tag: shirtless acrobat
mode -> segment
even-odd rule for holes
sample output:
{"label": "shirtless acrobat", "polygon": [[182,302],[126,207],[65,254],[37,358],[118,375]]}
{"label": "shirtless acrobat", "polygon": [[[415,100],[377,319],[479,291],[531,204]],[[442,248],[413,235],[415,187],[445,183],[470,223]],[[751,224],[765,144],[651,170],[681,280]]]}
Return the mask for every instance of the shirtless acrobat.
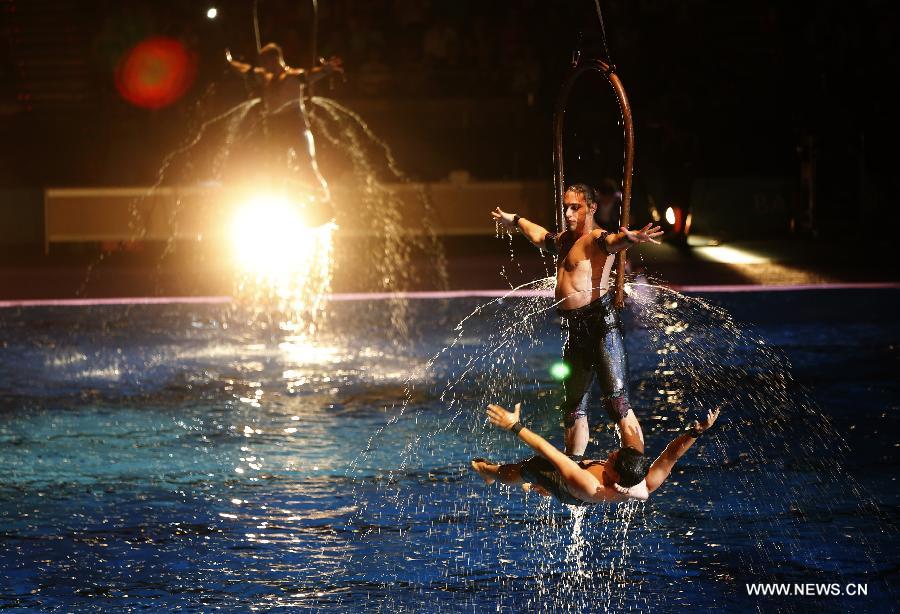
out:
{"label": "shirtless acrobat", "polygon": [[587,505],[605,502],[618,502],[634,499],[644,500],[666,480],[676,463],[693,444],[700,435],[713,426],[719,415],[719,409],[709,411],[704,420],[694,422],[688,430],[671,441],[655,461],[647,467],[647,460],[643,453],[626,446],[609,454],[605,460],[575,461],[538,435],[523,426],[520,421],[521,405],[517,403],[512,413],[501,406],[490,404],[487,410],[488,420],[502,430],[512,431],[538,454],[526,460],[510,464],[496,464],[483,459],[473,459],[471,467],[490,485],[497,480],[508,485],[522,484],[526,488],[531,488],[546,496],[554,496],[562,502],[571,505]]}
{"label": "shirtless acrobat", "polygon": [[[564,322],[568,333],[563,358],[572,371],[565,381],[565,399],[561,407],[565,430],[565,452],[577,458],[584,454],[589,438],[589,428],[587,416],[588,393],[595,377],[600,385],[603,403],[610,420],[617,422],[629,415],[627,360],[621,323],[610,292],[610,273],[617,253],[639,243],[658,243],[663,233],[659,227],[649,224],[637,231],[622,227],[618,233],[610,233],[596,226],[594,215],[597,209],[597,196],[594,189],[584,184],[569,186],[564,194],[566,230],[557,234],[519,215],[502,211],[498,206],[492,213],[494,220],[511,230],[518,230],[534,245],[557,255],[556,299],[559,307],[558,314]],[[643,439],[638,423],[634,421],[634,437],[630,439],[622,432],[622,443],[643,452]]]}

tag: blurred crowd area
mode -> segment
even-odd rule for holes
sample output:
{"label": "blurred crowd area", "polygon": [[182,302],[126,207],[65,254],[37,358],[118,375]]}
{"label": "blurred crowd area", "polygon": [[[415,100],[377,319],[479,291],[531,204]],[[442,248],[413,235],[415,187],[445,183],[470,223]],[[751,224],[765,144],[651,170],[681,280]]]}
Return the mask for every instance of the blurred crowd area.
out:
{"label": "blurred crowd area", "polygon": [[[239,59],[255,62],[257,27],[261,43],[278,42],[290,66],[309,68],[321,57],[340,56],[347,72],[317,85],[315,94],[334,98],[358,111],[394,149],[413,178],[438,181],[461,169],[480,180],[551,177],[551,127],[555,97],[578,48],[587,56],[613,60],[627,89],[635,118],[639,158],[637,171],[689,186],[694,177],[769,175],[803,177],[815,157],[821,176],[855,178],[823,189],[844,191],[848,199],[863,188],[891,192],[878,182],[890,174],[896,122],[885,76],[899,74],[896,50],[897,12],[887,0],[866,0],[853,6],[832,0],[718,2],[714,0],[602,0],[605,38],[592,0],[452,0],[229,0],[202,2],[167,0],[1,0],[3,40],[0,45],[0,132],[5,144],[0,177],[2,185],[92,185],[152,182],[165,154],[182,143],[204,119],[249,94],[223,60],[227,48]],[[113,82],[124,53],[151,35],[178,39],[196,61],[196,77],[180,99],[163,109],[138,109],[123,101]],[[599,112],[596,132],[611,141],[619,130],[616,109]],[[593,106],[593,94],[576,94],[582,107]],[[580,134],[586,156],[599,149]],[[218,8],[214,20],[206,15],[210,7]]]}
{"label": "blurred crowd area", "polygon": [[[528,18],[537,2],[506,3],[492,2],[434,2],[430,0],[381,0],[362,4],[344,0],[321,5],[321,50],[324,55],[336,54],[345,59],[348,77],[344,96],[374,97],[399,96],[427,97],[492,96],[534,96],[539,86],[542,72],[541,48],[533,43],[543,38],[534,30],[541,25]],[[304,42],[296,41],[301,50]]]}

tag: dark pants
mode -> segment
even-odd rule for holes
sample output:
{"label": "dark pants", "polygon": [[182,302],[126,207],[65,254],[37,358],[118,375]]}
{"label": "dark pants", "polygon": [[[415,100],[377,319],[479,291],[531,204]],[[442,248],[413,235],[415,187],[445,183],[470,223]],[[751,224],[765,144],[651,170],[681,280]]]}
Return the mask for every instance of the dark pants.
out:
{"label": "dark pants", "polygon": [[571,370],[569,377],[565,380],[565,400],[561,408],[565,425],[568,429],[580,418],[587,416],[587,407],[590,388],[595,378],[599,384],[605,409],[610,419],[615,422],[625,417],[630,409],[628,397],[628,369],[621,322],[614,306],[612,292],[608,293],[584,307],[572,310],[559,310],[559,314],[563,319],[563,326],[569,330],[563,357]]}
{"label": "dark pants", "polygon": [[523,461],[520,465],[522,476],[525,481],[540,485],[560,501],[565,504],[582,506],[590,504],[576,497],[568,490],[568,485],[555,466],[544,457],[538,455]]}

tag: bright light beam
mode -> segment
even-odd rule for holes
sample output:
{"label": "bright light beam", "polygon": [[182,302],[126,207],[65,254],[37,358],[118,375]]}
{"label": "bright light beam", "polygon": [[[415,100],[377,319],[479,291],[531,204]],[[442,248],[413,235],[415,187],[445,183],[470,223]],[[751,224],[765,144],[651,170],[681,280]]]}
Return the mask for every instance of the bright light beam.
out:
{"label": "bright light beam", "polygon": [[278,314],[280,328],[300,337],[315,332],[325,311],[325,297],[329,293],[332,275],[333,231],[336,227],[333,221],[311,228],[303,216],[304,207],[282,195],[258,195],[235,211],[231,226],[237,282],[236,291],[240,301],[257,309],[263,306],[271,313]]}
{"label": "bright light beam", "polygon": [[238,265],[246,272],[267,277],[280,277],[309,264],[313,243],[307,235],[312,232],[306,225],[299,213],[297,207],[286,198],[272,195],[261,195],[253,199],[236,212],[232,226],[232,236]]}
{"label": "bright light beam", "polygon": [[695,246],[693,250],[701,259],[728,264],[765,264],[771,262],[771,258],[748,250],[724,245]]}

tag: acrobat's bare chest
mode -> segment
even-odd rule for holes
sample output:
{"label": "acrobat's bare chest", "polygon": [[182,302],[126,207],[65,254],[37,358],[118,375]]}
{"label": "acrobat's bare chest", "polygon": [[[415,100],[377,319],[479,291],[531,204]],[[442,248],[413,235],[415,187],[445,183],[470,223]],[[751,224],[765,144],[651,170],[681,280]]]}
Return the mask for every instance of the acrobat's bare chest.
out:
{"label": "acrobat's bare chest", "polygon": [[596,250],[592,244],[589,236],[583,236],[568,244],[563,243],[558,263],[558,268],[570,274],[585,274],[590,276],[594,265],[593,261],[596,255]]}

